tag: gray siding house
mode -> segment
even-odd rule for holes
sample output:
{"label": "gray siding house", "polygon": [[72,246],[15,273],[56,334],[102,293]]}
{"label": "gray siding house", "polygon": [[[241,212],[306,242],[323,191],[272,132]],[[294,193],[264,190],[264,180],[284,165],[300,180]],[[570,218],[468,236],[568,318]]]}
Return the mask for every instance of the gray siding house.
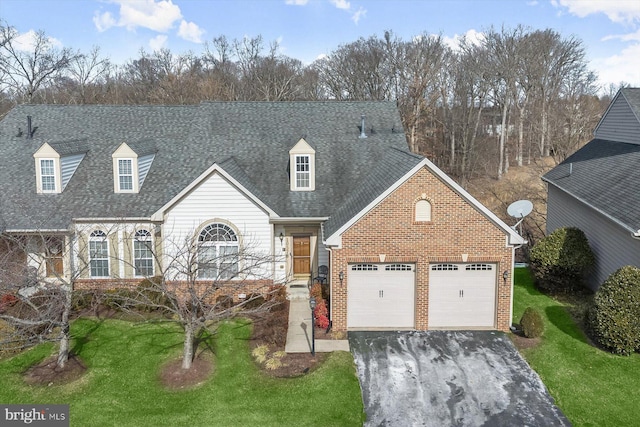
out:
{"label": "gray siding house", "polygon": [[640,192],[637,187],[640,177],[640,88],[626,88],[619,91],[602,117],[594,132],[594,139],[541,178],[548,184],[547,233],[566,226],[577,227],[584,231],[596,256],[596,264],[588,279],[589,286],[595,291],[608,276],[619,268],[626,265],[640,266]]}

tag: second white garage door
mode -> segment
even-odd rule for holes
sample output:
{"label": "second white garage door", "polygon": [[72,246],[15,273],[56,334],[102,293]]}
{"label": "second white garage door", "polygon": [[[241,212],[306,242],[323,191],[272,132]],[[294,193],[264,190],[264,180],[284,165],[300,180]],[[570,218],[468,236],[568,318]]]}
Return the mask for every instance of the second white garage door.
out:
{"label": "second white garage door", "polygon": [[496,264],[471,263],[469,264],[431,264],[429,271],[429,303],[428,322],[429,328],[459,329],[488,328],[494,328],[496,316]]}
{"label": "second white garage door", "polygon": [[347,328],[352,329],[413,329],[415,325],[415,265],[411,264],[350,264],[347,277]]}

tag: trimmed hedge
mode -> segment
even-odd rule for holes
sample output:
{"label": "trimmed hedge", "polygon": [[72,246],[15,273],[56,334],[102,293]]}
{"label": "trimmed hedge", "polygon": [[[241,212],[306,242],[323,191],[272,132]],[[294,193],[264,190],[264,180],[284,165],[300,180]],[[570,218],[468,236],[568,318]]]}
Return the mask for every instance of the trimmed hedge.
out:
{"label": "trimmed hedge", "polygon": [[584,277],[594,263],[595,258],[584,233],[579,228],[568,227],[558,229],[541,240],[530,251],[530,263],[538,288],[544,291],[552,293],[557,292],[572,292],[584,286]]}
{"label": "trimmed hedge", "polygon": [[544,329],[544,325],[542,316],[539,311],[531,307],[527,307],[524,312],[521,318],[520,325],[522,329],[524,336],[528,338],[536,338],[542,336]]}
{"label": "trimmed hedge", "polygon": [[601,346],[616,354],[627,355],[640,350],[640,269],[633,266],[625,266],[611,274],[595,294],[592,306],[588,309],[587,320],[588,326],[594,340]]}

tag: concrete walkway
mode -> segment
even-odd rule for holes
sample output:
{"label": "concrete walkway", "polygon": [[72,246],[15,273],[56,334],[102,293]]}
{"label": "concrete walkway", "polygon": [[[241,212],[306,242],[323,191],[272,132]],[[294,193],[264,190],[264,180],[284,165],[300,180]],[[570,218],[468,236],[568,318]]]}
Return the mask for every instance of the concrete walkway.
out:
{"label": "concrete walkway", "polygon": [[[285,350],[286,353],[307,353],[311,352],[311,311],[308,298],[295,298],[290,300],[289,320]],[[315,339],[315,352],[350,351],[348,340],[321,340]]]}

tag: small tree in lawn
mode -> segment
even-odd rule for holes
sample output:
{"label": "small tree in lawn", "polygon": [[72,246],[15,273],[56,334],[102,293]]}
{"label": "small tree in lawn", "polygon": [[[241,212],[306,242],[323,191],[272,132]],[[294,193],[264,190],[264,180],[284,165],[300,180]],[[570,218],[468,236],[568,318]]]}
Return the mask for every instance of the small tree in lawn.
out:
{"label": "small tree in lawn", "polygon": [[[257,243],[244,238],[242,245],[234,244],[225,245],[209,239],[221,238],[221,230],[213,230],[211,236],[200,234],[177,241],[165,241],[161,257],[149,241],[146,249],[156,262],[156,274],[144,280],[134,288],[121,294],[116,302],[124,309],[136,313],[142,307],[163,312],[164,316],[157,321],[176,323],[184,330],[182,368],[186,370],[191,368],[199,341],[209,331],[214,330],[220,321],[237,316],[249,316],[266,312],[277,302],[275,298],[280,286],[274,284],[272,276],[273,256],[259,250]],[[152,271],[137,271],[151,276]],[[247,296],[241,300],[236,297],[241,294]],[[139,270],[141,265],[132,265]]]}
{"label": "small tree in lawn", "polygon": [[69,357],[70,345],[70,316],[72,308],[72,297],[74,280],[78,272],[69,279],[63,272],[63,256],[70,248],[68,235],[52,235],[42,232],[36,232],[29,235],[17,235],[5,233],[0,234],[0,294],[6,303],[0,307],[0,321],[6,322],[0,337],[0,347],[11,350],[19,350],[35,344],[47,341],[58,342],[57,366],[64,369]]}

